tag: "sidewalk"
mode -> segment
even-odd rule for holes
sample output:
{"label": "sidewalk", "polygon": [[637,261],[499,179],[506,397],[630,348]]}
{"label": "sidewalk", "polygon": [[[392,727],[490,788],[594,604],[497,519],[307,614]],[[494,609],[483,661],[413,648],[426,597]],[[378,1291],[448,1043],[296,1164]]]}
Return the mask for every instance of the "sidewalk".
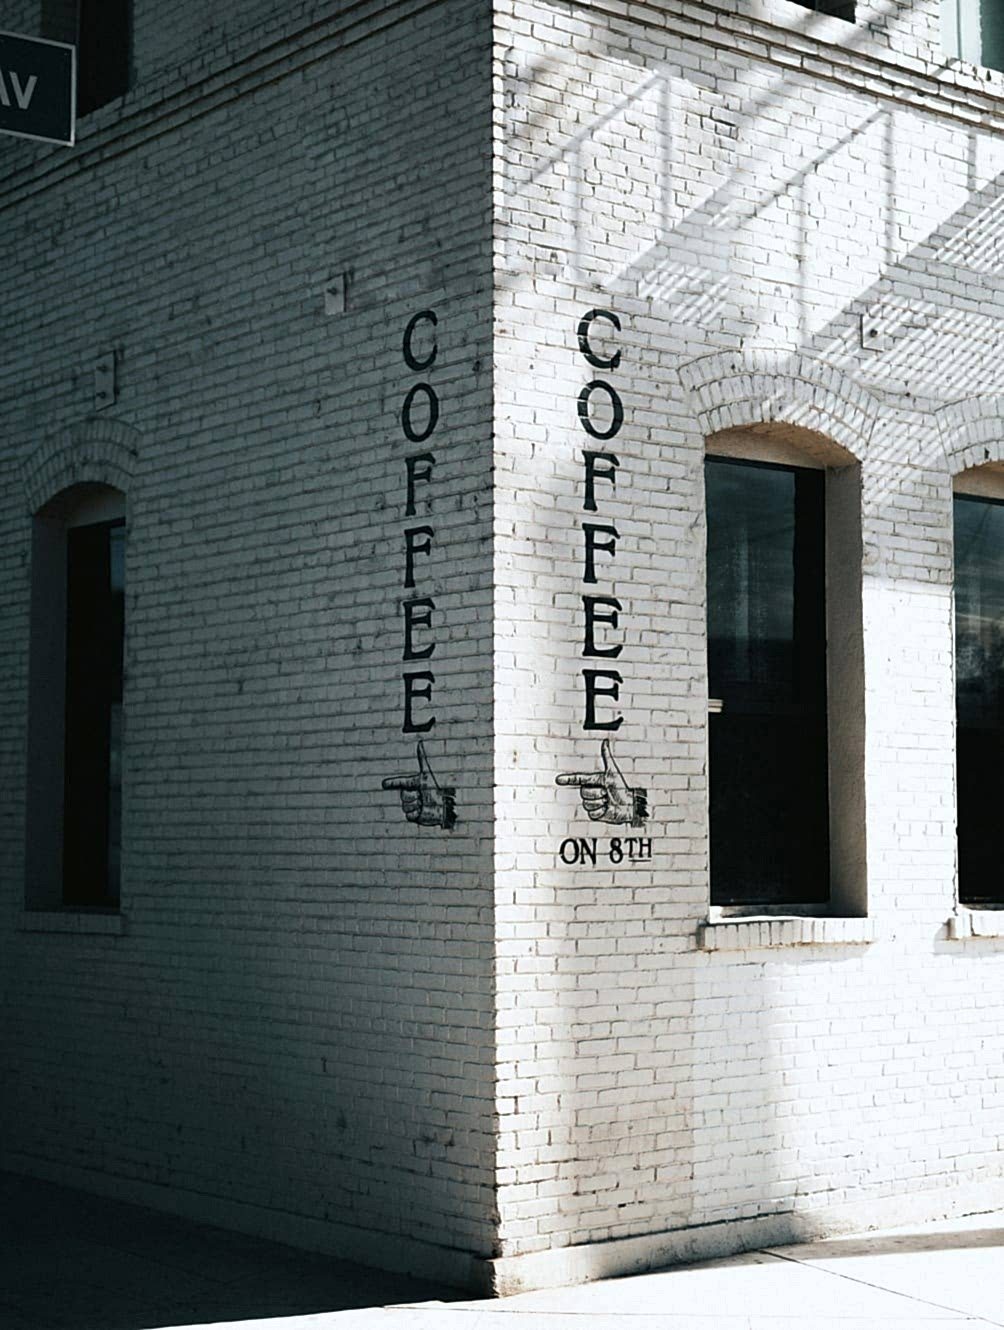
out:
{"label": "sidewalk", "polygon": [[963,1330],[967,1327],[1004,1327],[1004,1213],[754,1252],[668,1271],[487,1301],[463,1299],[456,1291],[318,1256],[42,1183],[0,1174],[0,1329],[5,1330],[147,1330],[225,1324],[229,1330],[641,1330],[868,1330]]}
{"label": "sidewalk", "polygon": [[457,1290],[319,1255],[36,1180],[0,1172],[0,1330],[137,1330],[233,1321],[282,1325],[283,1318],[463,1296]]}
{"label": "sidewalk", "polygon": [[466,1302],[438,1307],[374,1310],[269,1326],[268,1330],[476,1330],[672,1330],[871,1330],[880,1326],[902,1330],[961,1330],[965,1327],[1004,1326],[1004,1213],[766,1250],[680,1268],[572,1288],[520,1295],[494,1303]]}

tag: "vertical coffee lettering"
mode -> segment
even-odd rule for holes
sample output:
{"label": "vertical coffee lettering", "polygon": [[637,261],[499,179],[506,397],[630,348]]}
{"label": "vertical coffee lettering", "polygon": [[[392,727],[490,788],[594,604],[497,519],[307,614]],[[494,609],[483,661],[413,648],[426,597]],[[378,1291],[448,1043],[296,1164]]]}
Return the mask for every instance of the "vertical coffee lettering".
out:
{"label": "vertical coffee lettering", "polygon": [[[589,656],[615,658],[620,655],[623,648],[621,644],[604,647],[598,646],[595,641],[595,625],[600,624],[608,624],[614,629],[618,628],[619,613],[622,607],[620,601],[612,597],[596,596],[582,596],[585,615],[585,639],[583,655]],[[609,609],[611,613],[604,613],[599,610],[599,606]]]}
{"label": "vertical coffee lettering", "polygon": [[[583,456],[585,460],[585,496],[583,505],[584,511],[597,512],[597,504],[595,494],[595,480],[608,480],[612,487],[616,487],[616,470],[620,465],[619,459],[612,453],[583,450]],[[597,466],[598,462],[608,463],[605,467]]]}
{"label": "vertical coffee lettering", "polygon": [[404,631],[405,635],[403,658],[405,661],[431,658],[436,648],[436,643],[432,642],[420,647],[415,646],[413,635],[417,628],[432,629],[432,612],[435,608],[435,604],[431,597],[420,597],[404,601],[403,606],[405,625]]}
{"label": "vertical coffee lettering", "polygon": [[416,483],[421,482],[431,485],[432,473],[435,459],[432,453],[412,454],[406,458],[407,482],[405,515],[410,517],[416,515]]}
{"label": "vertical coffee lettering", "polygon": [[[616,544],[619,534],[615,527],[605,524],[583,523],[583,531],[585,538],[583,581],[587,583],[597,583],[595,556],[598,550],[608,553],[613,559],[616,551]],[[598,539],[599,534],[609,536],[609,540]]]}
{"label": "vertical coffee lettering", "polygon": [[[624,422],[624,405],[616,388],[608,380],[593,378],[582,387],[577,400],[577,416],[584,431],[593,438],[606,442],[619,434]],[[620,600],[610,595],[582,595],[584,618],[582,656],[615,659],[621,655],[624,643],[603,641],[603,629],[618,630],[623,607]],[[585,700],[583,728],[587,730],[616,731],[624,721],[621,714],[601,720],[597,710],[598,704],[619,702],[622,677],[618,671],[585,669],[583,675]],[[589,586],[598,584],[597,554],[605,555],[604,568],[616,560],[619,532],[614,524],[599,521],[582,523],[584,544],[582,581]],[[618,316],[610,310],[592,309],[582,316],[577,327],[578,349],[588,365],[601,371],[616,372],[622,360],[620,349],[603,355],[592,344],[591,337],[598,321],[619,333],[622,327]],[[613,452],[584,449],[583,510],[598,514],[597,486],[607,484],[615,493],[620,459]],[[598,425],[591,414],[595,397],[597,407],[605,400],[609,419],[605,426]]]}
{"label": "vertical coffee lettering", "polygon": [[430,717],[420,722],[415,720],[413,714],[413,704],[417,698],[431,703],[432,686],[435,682],[435,676],[429,671],[420,671],[403,674],[404,692],[404,722],[402,728],[403,733],[426,733],[432,729],[435,723],[435,716]]}
{"label": "vertical coffee lettering", "polygon": [[623,722],[623,716],[619,715],[613,720],[597,720],[596,709],[597,698],[607,697],[615,702],[619,700],[619,688],[623,680],[621,674],[615,671],[585,669],[583,673],[585,684],[585,710],[584,729],[591,730],[613,731],[618,730]]}
{"label": "vertical coffee lettering", "polygon": [[578,325],[578,345],[583,356],[592,367],[600,369],[615,369],[620,365],[621,355],[620,349],[609,357],[602,357],[593,351],[589,341],[591,326],[598,318],[610,323],[617,332],[621,331],[621,324],[617,315],[611,311],[600,309],[593,309],[583,316]]}
{"label": "vertical coffee lettering", "polygon": [[[402,601],[403,627],[402,661],[408,662],[432,658],[437,646],[433,621],[435,602],[430,595],[417,595]],[[438,425],[440,412],[439,398],[431,383],[423,380],[412,384],[405,392],[400,411],[400,429],[410,444],[421,444],[431,437]],[[434,310],[424,309],[412,315],[404,329],[401,347],[403,361],[408,370],[416,374],[425,374],[435,365],[438,355],[438,319]],[[405,517],[412,518],[417,515],[419,501],[428,513],[433,509],[435,456],[431,451],[409,453],[405,458]],[[402,675],[404,692],[402,729],[404,733],[428,733],[436,723],[434,714],[416,718],[416,709],[423,703],[431,707],[434,675],[427,671],[409,671]],[[419,579],[418,556],[431,560],[436,532],[431,524],[404,527],[404,587],[410,590],[416,589]]]}

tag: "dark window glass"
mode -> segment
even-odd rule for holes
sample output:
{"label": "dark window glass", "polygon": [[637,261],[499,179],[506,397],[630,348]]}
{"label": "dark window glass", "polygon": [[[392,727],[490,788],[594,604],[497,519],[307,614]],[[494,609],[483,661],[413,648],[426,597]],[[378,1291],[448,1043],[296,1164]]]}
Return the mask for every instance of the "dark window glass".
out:
{"label": "dark window glass", "polygon": [[855,20],[855,9],[854,0],[795,0],[801,5],[806,8],[851,22]]}
{"label": "dark window glass", "polygon": [[78,0],[41,0],[40,27],[40,36],[47,39],[72,44],[76,43],[77,35]]}
{"label": "dark window glass", "polygon": [[63,862],[63,902],[68,905],[115,906],[119,897],[119,857],[121,818],[121,718],[124,624],[124,526],[120,521],[72,528],[67,532],[67,598]]}
{"label": "dark window glass", "polygon": [[1004,9],[999,0],[982,0],[980,7],[980,26],[981,64],[999,70],[1004,69]]}
{"label": "dark window glass", "polygon": [[130,48],[130,0],[79,0],[78,17],[78,65],[77,110],[79,115],[84,115],[123,94],[128,89]]}
{"label": "dark window glass", "polygon": [[131,0],[42,0],[40,31],[41,37],[77,46],[77,114],[82,116],[121,95],[128,90],[131,47]]}
{"label": "dark window glass", "polygon": [[721,711],[710,714],[711,899],[714,904],[769,904],[814,903],[828,899],[828,820],[825,655],[825,589],[824,472],[708,457],[706,468],[708,543],[708,664],[710,697],[721,703]]}
{"label": "dark window glass", "polygon": [[941,11],[943,47],[947,55],[999,70],[1004,68],[1004,9],[999,0],[942,0]]}
{"label": "dark window glass", "polygon": [[996,834],[1004,791],[1004,766],[1002,762],[1004,678],[1004,503],[961,496],[955,499],[955,589],[957,744],[957,809],[960,899],[965,903],[998,902],[1002,899],[1000,855]]}

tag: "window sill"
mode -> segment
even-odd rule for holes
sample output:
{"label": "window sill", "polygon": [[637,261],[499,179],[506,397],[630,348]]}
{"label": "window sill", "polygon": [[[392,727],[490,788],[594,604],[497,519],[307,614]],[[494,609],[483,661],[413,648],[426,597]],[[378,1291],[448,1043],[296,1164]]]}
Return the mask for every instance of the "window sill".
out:
{"label": "window sill", "polygon": [[850,917],[763,916],[740,918],[709,919],[697,927],[698,948],[707,951],[726,951],[812,945],[855,945],[872,943],[878,936],[874,919]]}
{"label": "window sill", "polygon": [[980,909],[971,909],[962,906],[958,913],[952,915],[947,922],[949,940],[966,940],[972,938],[1004,938],[1004,910]]}
{"label": "window sill", "polygon": [[125,917],[120,913],[78,910],[53,909],[49,910],[27,910],[20,912],[19,931],[89,935],[123,935],[125,931]]}
{"label": "window sill", "polygon": [[942,52],[941,76],[948,72],[963,76],[965,83],[978,85],[980,91],[999,96],[1002,90],[1001,85],[1004,73],[997,65],[986,65],[958,56]]}

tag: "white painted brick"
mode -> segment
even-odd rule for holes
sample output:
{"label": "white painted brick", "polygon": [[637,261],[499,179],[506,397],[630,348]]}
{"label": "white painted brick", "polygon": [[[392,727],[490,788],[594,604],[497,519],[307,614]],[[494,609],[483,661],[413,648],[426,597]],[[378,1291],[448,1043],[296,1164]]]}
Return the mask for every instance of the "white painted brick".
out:
{"label": "white painted brick", "polygon": [[[386,2],[334,15],[315,1],[196,7],[135,0],[135,87],[84,125],[74,155],[11,142],[4,186],[7,319],[0,499],[0,770],[0,864],[5,926],[6,1163],[79,1180],[100,1172],[190,1197],[234,1201],[252,1226],[279,1211],[377,1236],[500,1259],[763,1217],[861,1213],[885,1201],[920,1214],[967,1185],[1001,1179],[1000,938],[955,928],[952,607],[951,475],[1001,456],[1003,293],[998,289],[1004,77],[942,61],[936,0],[892,7],[860,0],[854,27],[782,0]],[[861,461],[869,919],[715,922],[715,949],[697,946],[708,911],[703,451],[706,434],[757,425],[828,435]],[[105,935],[21,931],[30,515],[80,453],[92,355],[109,344],[123,351],[115,419],[138,433],[130,529],[125,930]],[[439,359],[426,375],[441,400],[432,513],[437,542],[419,575],[437,607],[435,770],[458,789],[458,826],[448,836],[408,824],[380,779],[412,769],[416,742],[400,732],[403,470],[404,322],[424,307],[438,311]],[[611,863],[615,827],[591,822],[557,773],[597,770],[600,734],[583,731],[582,594],[618,597],[620,657],[594,660],[623,674],[613,749],[629,783],[647,789],[652,860]],[[578,422],[577,395],[596,377],[616,386],[625,414],[615,441],[591,439]],[[577,347],[578,320],[597,307],[617,312],[619,366],[589,366]],[[617,488],[598,480],[596,513],[583,511],[583,449],[618,454]],[[598,551],[595,584],[583,583],[583,521],[617,527],[616,557]],[[598,866],[562,863],[560,845],[597,836]],[[348,272],[346,313],[324,317],[323,283]],[[860,318],[881,318],[887,349],[862,351]],[[8,25],[31,31],[38,8],[15,3]]]}

